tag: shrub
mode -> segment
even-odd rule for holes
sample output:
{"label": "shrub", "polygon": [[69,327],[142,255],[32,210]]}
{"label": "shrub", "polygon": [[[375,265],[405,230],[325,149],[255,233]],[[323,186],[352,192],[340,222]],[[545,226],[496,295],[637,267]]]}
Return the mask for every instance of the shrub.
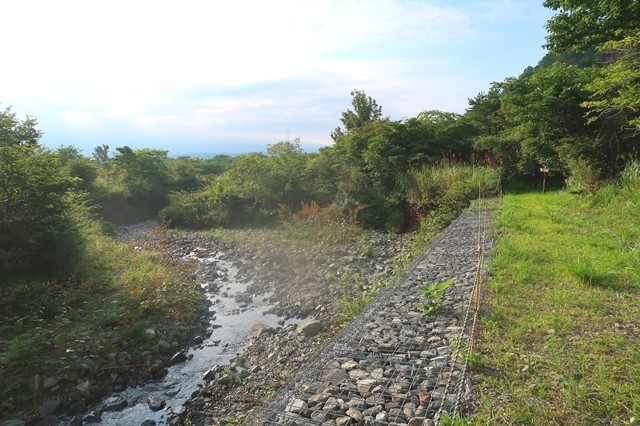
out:
{"label": "shrub", "polygon": [[487,166],[443,165],[441,166],[432,166],[411,170],[401,178],[401,187],[408,203],[416,216],[420,218],[435,214],[444,222],[448,222],[459,214],[462,210],[468,206],[470,201],[481,196],[496,194],[500,175],[499,169]]}
{"label": "shrub", "polygon": [[568,189],[572,192],[593,195],[597,192],[601,184],[599,171],[592,166],[591,163],[584,159],[581,158],[568,161],[569,175],[565,182]]}

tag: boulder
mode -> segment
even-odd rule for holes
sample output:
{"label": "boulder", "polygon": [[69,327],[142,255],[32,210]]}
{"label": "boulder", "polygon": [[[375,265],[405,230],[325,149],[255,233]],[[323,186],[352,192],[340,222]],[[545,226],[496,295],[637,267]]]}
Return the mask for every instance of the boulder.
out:
{"label": "boulder", "polygon": [[149,396],[146,401],[149,408],[153,411],[158,411],[165,407],[166,403],[165,400],[157,398],[153,396]]}
{"label": "boulder", "polygon": [[318,334],[324,327],[323,323],[314,319],[310,319],[303,322],[297,327],[296,331],[300,334],[306,337],[312,337]]}
{"label": "boulder", "polygon": [[44,403],[40,408],[38,412],[38,414],[40,418],[44,418],[55,413],[58,408],[59,408],[61,404],[61,400],[49,400]]}
{"label": "boulder", "polygon": [[184,362],[187,360],[187,356],[185,352],[183,351],[181,351],[177,353],[171,358],[170,364],[173,365]]}
{"label": "boulder", "polygon": [[100,410],[101,412],[112,411],[120,411],[127,407],[129,402],[125,399],[121,397],[115,397],[112,401],[105,403]]}
{"label": "boulder", "polygon": [[91,390],[91,386],[90,381],[87,380],[77,385],[76,388],[80,393],[85,398],[90,396]]}
{"label": "boulder", "polygon": [[258,338],[265,334],[275,334],[276,330],[273,328],[269,326],[262,323],[255,323],[252,327],[252,334],[254,338]]}

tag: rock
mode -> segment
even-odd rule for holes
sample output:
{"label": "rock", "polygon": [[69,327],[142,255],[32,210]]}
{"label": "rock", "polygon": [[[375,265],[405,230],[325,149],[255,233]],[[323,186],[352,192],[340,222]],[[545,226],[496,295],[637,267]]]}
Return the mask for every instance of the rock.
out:
{"label": "rock", "polygon": [[155,426],[157,424],[155,420],[151,419],[145,419],[141,424],[141,426]]}
{"label": "rock", "polygon": [[167,373],[168,375],[168,370],[162,365],[158,363],[156,363],[149,368],[149,373],[153,379],[158,379],[164,377]]}
{"label": "rock", "polygon": [[58,377],[49,377],[45,378],[41,386],[45,389],[49,389],[55,386],[59,383],[61,379]]}
{"label": "rock", "polygon": [[352,424],[352,418],[348,416],[344,416],[336,418],[335,423],[338,426],[347,426]]}
{"label": "rock", "polygon": [[410,419],[408,423],[408,426],[421,426],[423,423],[425,419],[424,417],[414,417]]}
{"label": "rock", "polygon": [[181,415],[186,412],[186,407],[182,406],[172,407],[172,413],[175,415]]}
{"label": "rock", "polygon": [[184,351],[180,351],[173,356],[170,361],[170,364],[173,365],[184,362],[187,360],[187,356],[185,352]]}
{"label": "rock", "polygon": [[334,411],[339,408],[339,404],[336,398],[335,397],[331,397],[327,399],[322,408],[323,411]]}
{"label": "rock", "polygon": [[366,371],[360,370],[353,370],[348,372],[350,380],[355,380],[359,381],[369,377],[369,375]]}
{"label": "rock", "polygon": [[308,406],[307,402],[301,399],[294,399],[286,406],[285,411],[288,412],[296,414],[300,414],[301,413],[308,408]]}
{"label": "rock", "polygon": [[359,363],[353,360],[349,360],[341,364],[341,368],[345,370],[351,370],[357,368],[359,365]]}
{"label": "rock", "polygon": [[91,415],[84,416],[82,419],[83,424],[87,424],[100,423],[102,420],[100,416],[95,414],[89,414]]}
{"label": "rock", "polygon": [[171,345],[166,341],[162,339],[160,340],[159,340],[156,346],[157,346],[161,353],[162,351],[163,353],[168,351],[171,349]]}
{"label": "rock", "polygon": [[91,390],[91,386],[90,381],[87,380],[77,385],[76,388],[80,393],[85,398],[90,396]]}
{"label": "rock", "polygon": [[360,420],[364,417],[363,413],[359,410],[352,407],[346,412],[347,415],[356,420]]}
{"label": "rock", "polygon": [[176,395],[180,392],[181,388],[180,386],[176,386],[168,389],[164,391],[164,395],[169,396],[167,397],[172,397]]}
{"label": "rock", "polygon": [[128,401],[124,398],[120,397],[116,397],[111,401],[106,403],[102,406],[100,410],[101,412],[112,411],[120,411],[127,407],[128,405]]}
{"label": "rock", "polygon": [[356,385],[359,393],[363,396],[371,391],[374,386],[375,386],[377,382],[375,379],[369,379],[371,378],[367,379],[357,380]]}
{"label": "rock", "polygon": [[258,338],[266,334],[276,334],[276,330],[273,328],[269,326],[262,323],[256,323],[251,327],[253,337]]}
{"label": "rock", "polygon": [[318,334],[324,328],[323,323],[314,319],[310,319],[303,322],[297,327],[296,331],[306,337],[312,337]]}
{"label": "rock", "polygon": [[0,422],[0,426],[25,426],[25,422],[21,420],[15,419],[9,419],[11,420],[6,420],[1,423]]}
{"label": "rock", "polygon": [[37,425],[35,426],[55,426],[60,422],[60,418],[56,416],[52,415],[50,415],[43,418],[35,424]]}
{"label": "rock", "polygon": [[153,411],[158,411],[163,408],[166,404],[165,400],[161,399],[159,399],[153,396],[149,396],[146,401],[149,408]]}
{"label": "rock", "polygon": [[58,408],[59,408],[61,404],[61,400],[49,400],[44,403],[40,408],[38,412],[39,417],[42,418],[46,417],[55,413]]}

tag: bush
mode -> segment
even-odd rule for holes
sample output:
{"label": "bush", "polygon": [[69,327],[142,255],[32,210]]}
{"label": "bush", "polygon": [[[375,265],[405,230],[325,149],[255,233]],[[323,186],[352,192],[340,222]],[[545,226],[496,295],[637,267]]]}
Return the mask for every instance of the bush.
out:
{"label": "bush", "polygon": [[640,160],[635,160],[628,163],[623,171],[620,176],[620,184],[626,187],[633,188],[640,188]]}
{"label": "bush", "polygon": [[197,192],[177,192],[169,195],[169,202],[167,206],[160,210],[158,217],[160,221],[172,227],[184,227],[197,229],[218,226],[228,223],[229,217],[220,200],[212,197],[209,193],[202,191]]}
{"label": "bush", "polygon": [[569,175],[565,182],[567,187],[571,192],[582,193],[589,195],[595,195],[601,185],[600,172],[592,166],[590,162],[584,159],[580,158],[568,161]]}
{"label": "bush", "polygon": [[426,167],[409,171],[401,179],[402,190],[410,207],[416,216],[420,218],[436,213],[444,222],[448,222],[459,214],[462,210],[468,206],[471,200],[490,195],[496,195],[500,176],[499,169],[486,166],[448,165]]}
{"label": "bush", "polygon": [[46,274],[63,275],[71,270],[77,258],[79,238],[71,217],[74,204],[79,200],[71,194],[72,180],[63,174],[59,167],[57,156],[47,150],[38,143],[41,134],[35,127],[37,121],[30,119],[20,120],[8,110],[0,113],[0,201],[0,274],[5,277],[23,274]]}

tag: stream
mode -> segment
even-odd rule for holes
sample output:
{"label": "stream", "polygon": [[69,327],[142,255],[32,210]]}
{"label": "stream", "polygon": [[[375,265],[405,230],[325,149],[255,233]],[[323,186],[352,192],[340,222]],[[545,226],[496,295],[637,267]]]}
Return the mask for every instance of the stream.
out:
{"label": "stream", "polygon": [[[140,387],[132,387],[114,394],[97,405],[94,410],[106,405],[116,406],[121,405],[126,401],[127,407],[118,411],[104,411],[101,416],[101,424],[112,425],[165,425],[170,423],[172,417],[185,411],[184,403],[197,389],[205,383],[203,376],[207,371],[217,365],[226,365],[235,357],[241,353],[252,337],[251,327],[256,323],[262,323],[275,328],[283,324],[282,319],[265,312],[271,307],[266,301],[269,295],[250,296],[245,293],[251,282],[237,278],[238,268],[221,253],[210,254],[205,257],[195,251],[184,257],[188,260],[195,260],[200,263],[202,272],[207,276],[215,276],[216,280],[211,280],[202,285],[206,295],[212,303],[209,309],[214,314],[211,318],[211,334],[200,344],[189,349],[186,354],[187,360],[169,367],[168,374],[159,380],[150,382]],[[150,401],[154,402],[156,411],[152,410]]]}

